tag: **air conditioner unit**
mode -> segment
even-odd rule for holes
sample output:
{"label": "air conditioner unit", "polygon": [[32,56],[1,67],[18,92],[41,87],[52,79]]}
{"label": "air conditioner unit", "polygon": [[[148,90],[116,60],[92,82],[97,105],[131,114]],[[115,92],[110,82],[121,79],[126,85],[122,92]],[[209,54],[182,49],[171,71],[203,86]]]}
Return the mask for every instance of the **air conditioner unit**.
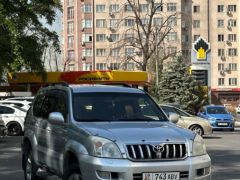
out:
{"label": "air conditioner unit", "polygon": [[227,68],[225,68],[225,72],[230,72],[231,70],[229,67]]}
{"label": "air conditioner unit", "polygon": [[84,56],[82,56],[82,60],[86,60],[86,57]]}
{"label": "air conditioner unit", "polygon": [[85,46],[85,42],[81,42],[81,45],[84,46]]}
{"label": "air conditioner unit", "polygon": [[223,60],[226,60],[226,57],[225,56],[221,56],[222,61]]}
{"label": "air conditioner unit", "polygon": [[83,27],[81,29],[83,32],[85,28]]}
{"label": "air conditioner unit", "polygon": [[231,26],[227,26],[228,31],[229,30],[232,30],[232,27]]}
{"label": "air conditioner unit", "polygon": [[225,71],[220,71],[220,73],[223,77],[225,75]]}
{"label": "air conditioner unit", "polygon": [[232,45],[231,41],[228,40],[226,41],[227,45]]}
{"label": "air conditioner unit", "polygon": [[232,12],[231,11],[227,11],[227,15],[232,15]]}
{"label": "air conditioner unit", "polygon": [[113,12],[109,12],[110,17],[111,16],[114,16],[114,13]]}

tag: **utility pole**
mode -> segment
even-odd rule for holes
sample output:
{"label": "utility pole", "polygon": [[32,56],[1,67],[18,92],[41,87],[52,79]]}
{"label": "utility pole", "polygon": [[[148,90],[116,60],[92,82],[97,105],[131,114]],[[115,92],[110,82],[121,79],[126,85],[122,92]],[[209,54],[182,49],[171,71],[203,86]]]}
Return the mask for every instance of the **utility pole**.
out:
{"label": "utility pole", "polygon": [[156,31],[155,46],[155,64],[156,68],[155,66],[156,70],[156,77],[155,78],[156,82],[155,83],[158,88],[159,82],[159,70],[158,66],[159,68],[158,61],[158,40],[157,33],[157,29],[156,27]]}

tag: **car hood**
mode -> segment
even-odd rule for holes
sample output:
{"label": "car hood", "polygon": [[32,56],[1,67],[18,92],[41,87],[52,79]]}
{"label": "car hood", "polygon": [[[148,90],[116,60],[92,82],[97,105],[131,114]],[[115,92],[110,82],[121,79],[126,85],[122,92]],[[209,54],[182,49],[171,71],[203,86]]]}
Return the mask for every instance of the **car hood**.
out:
{"label": "car hood", "polygon": [[232,119],[232,115],[230,114],[208,114],[208,117],[210,117],[218,119]]}
{"label": "car hood", "polygon": [[118,141],[125,144],[149,142],[149,143],[154,142],[164,142],[168,141],[181,142],[186,142],[187,139],[193,139],[195,135],[191,132],[178,127],[173,124],[169,122],[91,122],[89,123],[81,123],[81,127],[93,135],[103,137],[109,139],[113,141]]}
{"label": "car hood", "polygon": [[207,122],[208,124],[208,121],[206,119],[196,116],[184,117],[186,116],[181,116],[182,119],[185,120],[197,122],[199,123],[203,122]]}

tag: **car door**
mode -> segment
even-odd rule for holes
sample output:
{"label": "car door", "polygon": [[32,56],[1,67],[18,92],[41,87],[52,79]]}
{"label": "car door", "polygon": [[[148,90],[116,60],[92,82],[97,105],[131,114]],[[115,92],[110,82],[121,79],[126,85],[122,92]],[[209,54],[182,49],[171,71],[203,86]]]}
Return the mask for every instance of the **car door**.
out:
{"label": "car door", "polygon": [[15,121],[15,114],[14,116],[15,111],[14,108],[9,107],[5,106],[0,106],[0,119],[4,121],[4,122],[6,126],[9,122],[14,121]]}

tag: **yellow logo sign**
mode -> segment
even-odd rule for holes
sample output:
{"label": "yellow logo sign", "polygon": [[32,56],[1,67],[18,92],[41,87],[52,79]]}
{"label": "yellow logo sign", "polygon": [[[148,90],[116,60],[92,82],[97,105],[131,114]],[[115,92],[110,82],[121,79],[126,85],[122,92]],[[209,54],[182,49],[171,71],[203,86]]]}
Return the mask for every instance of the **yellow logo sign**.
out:
{"label": "yellow logo sign", "polygon": [[193,48],[197,53],[197,59],[200,60],[206,60],[207,58],[207,53],[210,49],[210,44],[202,38],[200,38],[202,37],[198,38],[196,42],[194,43]]}

